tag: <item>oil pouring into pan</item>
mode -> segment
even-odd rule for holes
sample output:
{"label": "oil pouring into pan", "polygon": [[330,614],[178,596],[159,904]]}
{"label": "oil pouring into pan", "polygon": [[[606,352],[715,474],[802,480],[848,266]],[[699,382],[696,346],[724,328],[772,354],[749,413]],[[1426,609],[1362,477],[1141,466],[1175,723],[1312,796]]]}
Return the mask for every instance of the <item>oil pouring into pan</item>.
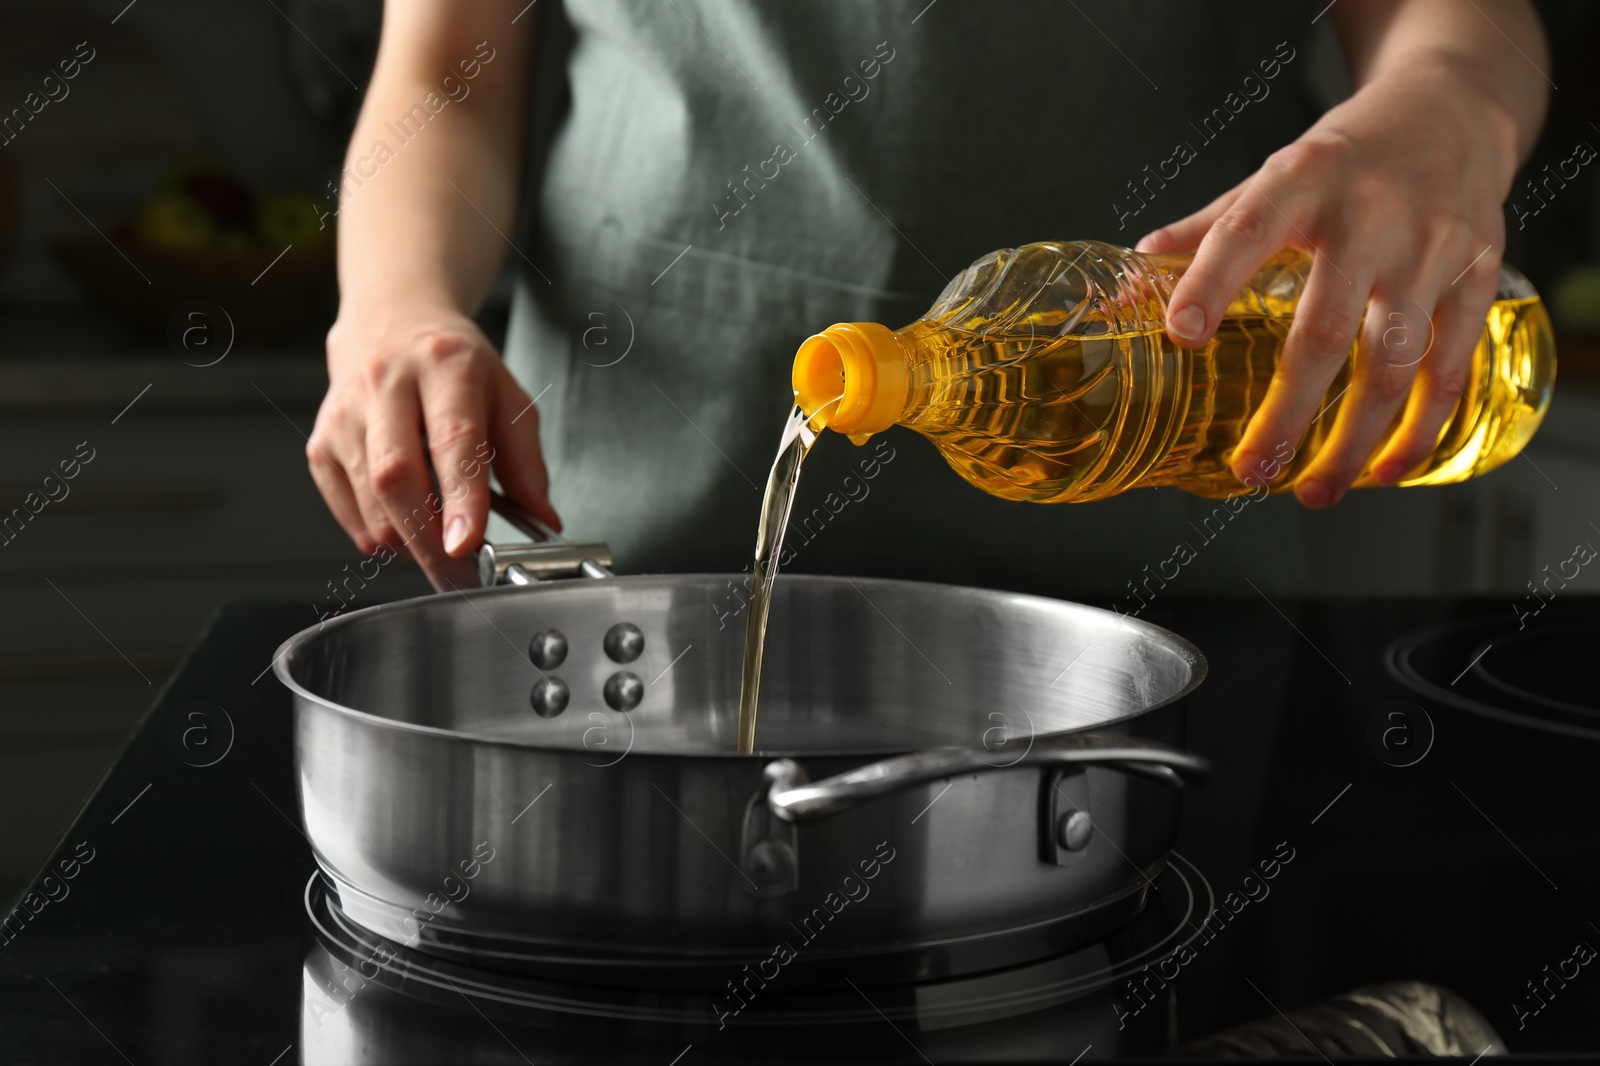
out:
{"label": "oil pouring into pan", "polygon": [[[735,755],[742,643],[738,627],[718,628],[712,605],[734,575],[613,576],[605,544],[561,542],[499,499],[495,505],[534,539],[481,551],[485,588],[365,608],[294,636],[280,653],[275,672],[294,695],[299,790],[307,835],[342,912],[372,933],[487,969],[645,987],[716,987],[743,965],[766,957],[864,859],[892,847],[895,862],[784,971],[800,988],[846,963],[856,984],[967,974],[1031,961],[1094,942],[1140,913],[1177,832],[1181,788],[1206,776],[1206,761],[1181,751],[1185,698],[1204,678],[1205,660],[1189,642],[1139,619],[1040,597],[914,582],[790,575],[776,585],[768,634],[758,753]],[[996,741],[999,713],[1009,714],[1011,740]]]}

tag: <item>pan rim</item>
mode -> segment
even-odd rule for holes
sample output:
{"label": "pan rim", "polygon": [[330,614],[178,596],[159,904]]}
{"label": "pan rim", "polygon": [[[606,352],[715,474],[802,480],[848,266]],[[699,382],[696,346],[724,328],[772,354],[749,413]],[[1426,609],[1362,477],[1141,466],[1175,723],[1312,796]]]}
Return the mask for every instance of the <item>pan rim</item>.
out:
{"label": "pan rim", "polygon": [[[1119,727],[1186,699],[1206,678],[1210,666],[1202,651],[1187,639],[1147,620],[1080,603],[1032,594],[943,583],[884,578],[797,574],[783,576],[783,582],[844,587],[853,583],[873,587],[911,588],[1003,599],[1093,618],[1096,625],[1130,628],[1176,654],[1190,670],[1187,681],[1166,698],[1126,714],[1078,727],[1037,734],[1039,739]],[[533,740],[470,732],[405,721],[341,704],[310,691],[291,674],[297,653],[331,631],[370,623],[372,619],[426,609],[447,594],[437,593],[362,608],[305,629],[286,639],[275,651],[272,672],[296,700],[297,713],[305,703],[367,726],[443,740],[545,753],[553,757],[581,757],[594,754],[585,749],[539,743]],[[729,750],[654,751],[633,749],[627,757],[654,760],[710,759],[767,760],[783,757],[809,760],[879,758],[919,751],[959,748],[964,745],[902,746],[837,749],[760,749],[748,755]],[[716,584],[743,578],[743,574],[694,573],[630,575],[599,579],[560,579],[527,586],[495,586],[454,592],[467,600],[536,595],[565,588],[606,586],[645,587],[700,580]]]}

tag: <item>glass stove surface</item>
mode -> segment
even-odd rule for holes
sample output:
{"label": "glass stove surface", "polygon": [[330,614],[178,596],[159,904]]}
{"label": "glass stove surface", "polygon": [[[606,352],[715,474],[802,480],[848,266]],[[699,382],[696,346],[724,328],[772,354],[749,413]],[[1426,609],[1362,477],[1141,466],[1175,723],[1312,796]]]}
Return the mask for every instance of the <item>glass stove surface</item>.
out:
{"label": "glass stove surface", "polygon": [[[1223,907],[1211,935],[1176,972],[1178,1038],[1185,1041],[1367,984],[1404,978],[1436,982],[1462,995],[1486,1016],[1513,1051],[1553,1053],[1581,1062],[1600,1056],[1600,977],[1573,961],[1576,944],[1600,945],[1588,904],[1600,889],[1600,775],[1593,774],[1597,745],[1455,710],[1410,693],[1384,669],[1384,651],[1398,636],[1472,614],[1510,614],[1502,601],[1279,602],[1293,626],[1263,601],[1192,600],[1155,604],[1147,617],[1195,642],[1210,659],[1210,676],[1190,700],[1188,746],[1214,760],[1214,783],[1188,796],[1178,850],[1204,873]],[[0,1060],[11,1062],[258,1063],[269,1066],[301,1061],[305,961],[316,944],[302,899],[314,863],[298,823],[288,694],[270,675],[252,684],[281,641],[304,625],[305,604],[232,605],[215,620],[29,891],[14,903],[0,940]],[[1141,1009],[1133,987],[1113,996],[1126,1027],[1165,1027],[1164,1011]],[[1536,625],[1600,616],[1600,602],[1575,598],[1553,604]],[[1432,744],[1406,749],[1426,727],[1431,724]],[[920,1062],[913,1030],[904,1061]]]}

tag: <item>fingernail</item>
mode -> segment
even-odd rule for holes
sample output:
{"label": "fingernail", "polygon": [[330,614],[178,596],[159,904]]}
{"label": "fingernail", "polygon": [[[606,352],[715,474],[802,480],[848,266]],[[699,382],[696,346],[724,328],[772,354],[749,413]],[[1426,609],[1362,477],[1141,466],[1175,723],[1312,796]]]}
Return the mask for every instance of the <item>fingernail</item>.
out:
{"label": "fingernail", "polygon": [[468,530],[468,523],[463,516],[458,515],[451,519],[446,528],[443,541],[444,550],[448,554],[453,553],[465,540]]}
{"label": "fingernail", "polygon": [[1237,454],[1231,459],[1230,464],[1231,469],[1238,480],[1243,481],[1248,477],[1259,476],[1264,467],[1264,461],[1261,456],[1253,454]]}
{"label": "fingernail", "polygon": [[1189,304],[1171,313],[1169,317],[1169,329],[1175,335],[1186,340],[1198,340],[1203,333],[1206,323],[1206,315],[1197,305]]}
{"label": "fingernail", "polygon": [[1295,487],[1295,494],[1302,504],[1310,508],[1317,509],[1328,507],[1335,501],[1334,491],[1324,484],[1317,481],[1303,481]]}

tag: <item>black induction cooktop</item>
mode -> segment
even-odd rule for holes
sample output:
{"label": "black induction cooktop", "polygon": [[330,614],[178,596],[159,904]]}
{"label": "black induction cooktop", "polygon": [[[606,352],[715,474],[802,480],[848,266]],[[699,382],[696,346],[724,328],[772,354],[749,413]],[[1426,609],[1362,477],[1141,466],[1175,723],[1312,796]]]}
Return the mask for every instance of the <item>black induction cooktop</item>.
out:
{"label": "black induction cooktop", "polygon": [[[1600,845],[1600,601],[1571,598],[1527,621],[1503,601],[1181,601],[1152,605],[1146,617],[1193,640],[1210,659],[1210,676],[1191,699],[1188,746],[1214,761],[1213,783],[1188,797],[1179,842],[1188,899],[1203,887],[1213,918],[1191,929],[1182,963],[1124,974],[1046,1024],[1068,1062],[1189,1042],[1364,986],[1412,979],[1446,987],[1477,1008],[1501,1039],[1487,1050],[1576,1062],[1600,1060],[1600,966]],[[452,998],[436,979],[412,998],[409,972],[361,987],[364,1030],[348,1024],[332,1044],[323,1025],[348,980],[336,915],[319,895],[295,794],[289,697],[266,668],[278,643],[305,625],[304,604],[241,603],[220,611],[31,886],[0,920],[0,1063],[187,1063],[369,1062],[379,1046],[411,1061],[552,1062],[485,996]],[[661,1066],[713,1060],[715,1049],[616,1016],[582,1022],[617,1047],[662,1048]],[[914,1026],[887,1018],[869,1061],[941,1061]],[[1010,1039],[964,1047],[959,1061],[1005,1061],[1033,1038],[1013,1024]],[[1059,1026],[1121,1036],[1073,1046]]]}

